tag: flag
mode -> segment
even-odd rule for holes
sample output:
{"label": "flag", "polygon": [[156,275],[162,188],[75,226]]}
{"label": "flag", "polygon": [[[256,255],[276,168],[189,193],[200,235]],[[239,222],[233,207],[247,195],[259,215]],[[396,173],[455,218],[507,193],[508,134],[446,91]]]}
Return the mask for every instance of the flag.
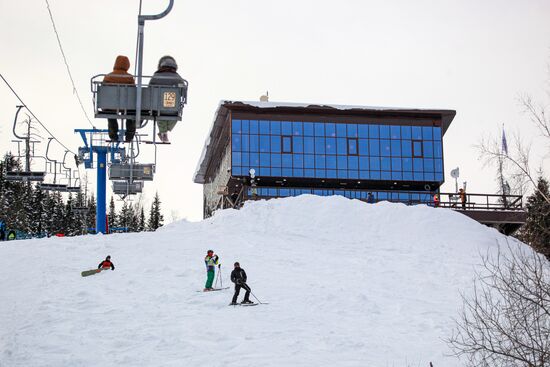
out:
{"label": "flag", "polygon": [[502,137],[502,144],[501,142],[502,148],[502,152],[506,155],[508,155],[508,149],[506,137],[504,129],[503,128]]}

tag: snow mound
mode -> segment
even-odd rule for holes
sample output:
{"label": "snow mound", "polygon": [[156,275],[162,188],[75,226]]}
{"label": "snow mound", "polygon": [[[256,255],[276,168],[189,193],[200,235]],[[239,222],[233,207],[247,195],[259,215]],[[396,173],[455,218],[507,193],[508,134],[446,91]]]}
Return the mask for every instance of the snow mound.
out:
{"label": "snow mound", "polygon": [[[459,290],[469,289],[479,255],[506,244],[505,236],[458,213],[445,209],[386,203],[369,204],[336,196],[325,197],[305,196],[247,203],[243,209],[218,211],[214,217],[200,222],[177,222],[150,233],[46,239],[11,242],[0,244],[0,366],[364,366],[427,366],[430,360],[437,367],[460,366],[442,340],[448,337],[460,304]],[[204,287],[205,273],[203,257],[210,247],[220,255],[223,285],[228,286],[233,261],[239,261],[247,273],[252,291],[260,300],[270,304],[254,307],[228,307],[233,289],[209,293],[198,292]],[[117,269],[85,278],[80,277],[80,271],[94,268],[109,253]]]}

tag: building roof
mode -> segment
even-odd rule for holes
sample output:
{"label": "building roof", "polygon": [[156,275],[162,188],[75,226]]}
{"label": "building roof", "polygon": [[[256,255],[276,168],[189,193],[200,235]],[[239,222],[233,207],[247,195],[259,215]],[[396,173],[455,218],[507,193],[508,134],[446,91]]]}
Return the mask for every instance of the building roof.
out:
{"label": "building roof", "polygon": [[215,114],[213,123],[206,141],[195,173],[193,179],[194,183],[205,183],[205,178],[211,156],[213,155],[214,148],[211,143],[219,138],[223,124],[228,115],[229,111],[237,111],[266,114],[315,114],[339,116],[369,116],[378,115],[382,116],[395,115],[403,117],[408,115],[416,117],[429,117],[442,119],[442,133],[444,134],[450,125],[456,114],[456,110],[436,109],[427,109],[396,107],[363,106],[305,103],[277,102],[243,101],[235,101],[221,100]]}

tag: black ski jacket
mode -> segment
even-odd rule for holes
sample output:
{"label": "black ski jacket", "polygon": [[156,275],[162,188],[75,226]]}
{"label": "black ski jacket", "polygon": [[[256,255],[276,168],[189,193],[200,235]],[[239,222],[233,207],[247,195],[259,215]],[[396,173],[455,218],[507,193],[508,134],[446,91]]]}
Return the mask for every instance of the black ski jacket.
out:
{"label": "black ski jacket", "polygon": [[245,271],[241,268],[235,268],[231,273],[231,281],[236,284],[242,284],[246,283],[247,280],[247,276]]}

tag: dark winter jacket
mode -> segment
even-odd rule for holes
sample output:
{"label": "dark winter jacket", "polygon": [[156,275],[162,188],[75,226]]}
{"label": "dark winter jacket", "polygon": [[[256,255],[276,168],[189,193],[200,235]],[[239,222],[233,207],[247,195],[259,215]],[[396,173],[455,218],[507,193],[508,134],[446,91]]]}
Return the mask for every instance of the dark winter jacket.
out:
{"label": "dark winter jacket", "polygon": [[98,265],[98,269],[105,268],[109,268],[109,267],[113,270],[115,269],[114,265],[111,261],[107,260],[104,260]]}
{"label": "dark winter jacket", "polygon": [[0,241],[5,241],[5,231],[2,229],[0,229]]}
{"label": "dark winter jacket", "polygon": [[240,268],[235,268],[231,273],[231,281],[236,284],[242,284],[246,283],[247,279],[247,277],[246,273],[243,268],[238,267]]}
{"label": "dark winter jacket", "polygon": [[128,73],[130,66],[130,62],[127,56],[117,56],[112,72],[106,75],[103,80],[104,83],[121,84],[136,84],[132,75]]}
{"label": "dark winter jacket", "polygon": [[177,72],[178,67],[176,62],[173,57],[169,56],[164,56],[159,60],[158,69],[153,75],[148,85],[160,85],[175,86],[179,84],[183,84],[184,80]]}

